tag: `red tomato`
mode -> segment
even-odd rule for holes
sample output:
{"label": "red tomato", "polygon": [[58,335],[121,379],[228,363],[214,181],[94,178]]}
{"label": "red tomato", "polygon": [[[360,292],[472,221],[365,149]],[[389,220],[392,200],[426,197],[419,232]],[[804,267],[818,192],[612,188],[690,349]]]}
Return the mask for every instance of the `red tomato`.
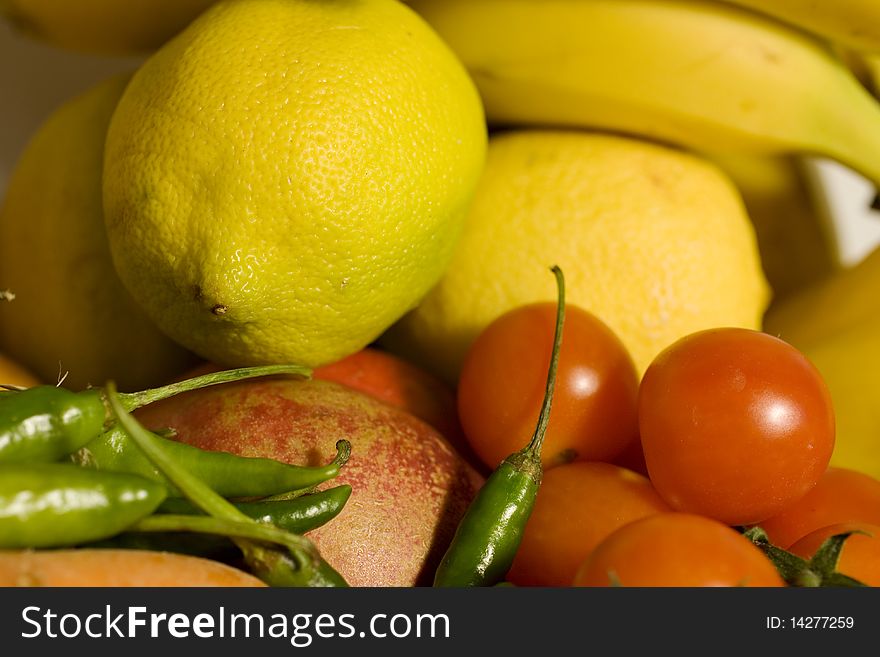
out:
{"label": "red tomato", "polygon": [[772,544],[786,549],[801,538],[813,531],[833,524],[857,522],[880,525],[880,481],[860,472],[842,468],[830,467],[822,476],[817,485],[804,496],[774,516],[759,523],[766,532]]}
{"label": "red tomato", "polygon": [[[464,433],[477,454],[490,469],[527,444],[535,428],[544,395],[555,327],[556,303],[541,303],[521,307],[502,315],[485,329],[470,348],[463,366],[458,387],[458,409]],[[591,314],[575,306],[567,305],[556,385],[548,429],[542,451],[542,460],[546,468],[574,460],[611,460],[638,437],[636,406],[638,382],[633,361],[620,341],[607,326]]]}
{"label": "red tomato", "polygon": [[740,534],[722,523],[705,517],[680,513],[663,513],[629,523],[608,536],[591,554],[579,569],[574,579],[574,585],[587,587],[616,585],[640,587],[783,586],[784,582],[773,565],[760,550]]}
{"label": "red tomato", "polygon": [[841,551],[836,571],[853,578],[871,587],[880,587],[880,526],[866,523],[842,523],[821,528],[803,537],[790,547],[791,552],[806,559],[810,559],[826,539],[832,536],[849,532],[865,532],[851,534],[846,540]]}
{"label": "red tomato", "polygon": [[625,524],[646,516],[670,510],[655,491],[646,477],[610,464],[595,462],[575,462],[554,468],[546,472],[514,562],[508,575],[508,581],[521,586],[570,586],[578,567],[596,546],[612,532]]}
{"label": "red tomato", "polygon": [[673,508],[714,518],[728,525],[752,524],[774,515],[806,494],[817,482],[828,465],[834,443],[834,419],[829,392],[816,368],[796,348],[770,335],[745,329],[725,328],[699,332],[683,338],[662,352],[650,365],[642,380],[639,399],[639,426],[648,471],[655,488]]}

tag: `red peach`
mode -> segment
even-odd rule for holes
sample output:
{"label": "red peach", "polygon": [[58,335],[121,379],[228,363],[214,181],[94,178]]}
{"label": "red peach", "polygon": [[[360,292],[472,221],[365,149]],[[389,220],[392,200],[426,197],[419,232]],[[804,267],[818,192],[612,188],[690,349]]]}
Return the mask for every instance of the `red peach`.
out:
{"label": "red peach", "polygon": [[469,503],[481,483],[481,478],[432,427],[406,412],[338,384],[321,380],[261,379],[210,387],[182,395],[140,409],[136,415],[151,429],[174,428],[180,441],[208,449],[225,451],[246,456],[268,457],[290,463],[315,465],[332,459],[336,440],[346,438],[352,443],[352,458],[330,485],[349,483],[354,491],[344,511],[328,525],[309,533],[324,557],[354,586],[411,586],[431,583],[435,569]]}
{"label": "red peach", "polygon": [[[459,420],[454,392],[446,383],[407,361],[399,357],[378,349],[368,347],[336,362],[315,369],[312,378],[336,382],[364,393],[393,406],[403,409],[437,429],[468,462],[481,469],[485,468],[474,454],[463,433]],[[204,363],[187,373],[186,378],[221,370],[218,366],[208,363]]]}

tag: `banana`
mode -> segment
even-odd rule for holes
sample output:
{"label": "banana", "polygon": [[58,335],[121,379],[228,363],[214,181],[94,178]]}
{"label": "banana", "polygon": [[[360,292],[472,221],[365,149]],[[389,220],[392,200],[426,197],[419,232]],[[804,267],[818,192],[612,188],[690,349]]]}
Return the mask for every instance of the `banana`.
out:
{"label": "banana", "polygon": [[725,0],[731,3],[761,12],[859,50],[880,52],[880,1],[872,0]]}
{"label": "banana", "polygon": [[489,120],[495,124],[526,124],[580,126],[626,132],[687,146],[700,151],[761,154],[808,153],[836,159],[880,186],[880,106],[822,41],[770,19],[722,3],[674,0],[414,0],[409,4],[433,26],[464,62],[480,90]]}
{"label": "banana", "polygon": [[867,84],[876,97],[880,98],[880,55],[873,55],[865,59],[865,67],[867,68],[868,80]]}

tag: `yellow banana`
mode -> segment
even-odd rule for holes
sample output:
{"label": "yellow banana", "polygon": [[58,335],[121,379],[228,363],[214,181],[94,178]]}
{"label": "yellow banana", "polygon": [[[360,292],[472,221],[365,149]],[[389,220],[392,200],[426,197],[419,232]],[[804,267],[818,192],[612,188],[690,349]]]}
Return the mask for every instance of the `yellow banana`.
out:
{"label": "yellow banana", "polygon": [[872,0],[725,0],[728,2],[755,10],[775,17],[833,40],[861,50],[880,51],[880,1]]}
{"label": "yellow banana", "polygon": [[868,83],[875,96],[880,97],[880,55],[873,55],[866,58],[865,65],[868,70]]}
{"label": "yellow banana", "polygon": [[464,62],[481,91],[489,120],[496,124],[544,124],[593,127],[638,134],[707,151],[762,154],[802,152],[834,158],[880,185],[880,106],[823,43],[802,32],[757,14],[721,3],[673,0],[414,0],[410,3],[440,34]]}

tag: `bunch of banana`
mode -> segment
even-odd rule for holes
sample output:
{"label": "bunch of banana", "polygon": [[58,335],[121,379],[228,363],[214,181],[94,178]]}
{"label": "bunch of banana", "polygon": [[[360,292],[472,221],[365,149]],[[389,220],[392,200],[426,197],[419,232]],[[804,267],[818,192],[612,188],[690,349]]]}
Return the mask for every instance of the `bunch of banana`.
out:
{"label": "bunch of banana", "polygon": [[824,36],[833,41],[859,50],[880,52],[880,2],[873,0],[727,0],[728,2],[758,11]]}
{"label": "bunch of banana", "polygon": [[865,65],[868,71],[869,81],[870,88],[876,96],[880,97],[880,55],[872,55],[865,58]]}
{"label": "bunch of banana", "polygon": [[[880,107],[825,41],[769,17],[723,2],[688,0],[414,0],[410,3],[441,35],[465,63],[480,90],[490,122],[497,124],[582,126],[631,133],[704,151],[759,154],[806,153],[834,158],[880,186]],[[879,0],[811,2],[755,1],[754,5],[810,5],[811,10],[826,4],[825,12],[845,13],[846,7],[873,6],[880,17]],[[851,15],[853,25],[865,24],[855,13]]]}

